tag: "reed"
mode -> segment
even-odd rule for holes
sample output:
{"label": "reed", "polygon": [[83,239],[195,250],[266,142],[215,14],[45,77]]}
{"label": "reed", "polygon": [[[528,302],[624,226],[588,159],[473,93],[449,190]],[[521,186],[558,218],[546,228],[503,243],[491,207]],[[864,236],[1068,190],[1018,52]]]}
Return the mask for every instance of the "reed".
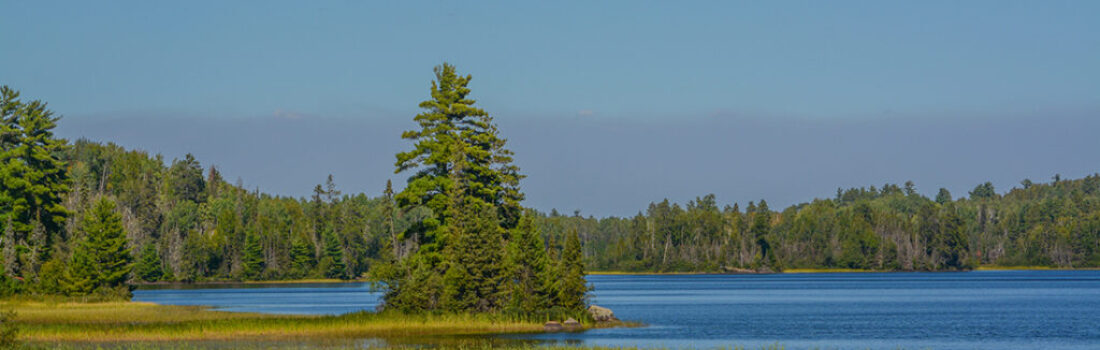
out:
{"label": "reed", "polygon": [[276,315],[214,311],[204,307],[190,306],[169,306],[132,302],[77,303],[71,302],[9,301],[0,306],[14,309],[18,315],[15,321],[20,330],[20,339],[32,342],[75,343],[190,341],[217,340],[247,340],[251,339],[276,340],[389,337],[410,337],[432,335],[469,335],[501,333],[541,332],[542,323],[510,319],[497,315],[467,314],[438,314],[356,313],[338,316],[310,316]]}

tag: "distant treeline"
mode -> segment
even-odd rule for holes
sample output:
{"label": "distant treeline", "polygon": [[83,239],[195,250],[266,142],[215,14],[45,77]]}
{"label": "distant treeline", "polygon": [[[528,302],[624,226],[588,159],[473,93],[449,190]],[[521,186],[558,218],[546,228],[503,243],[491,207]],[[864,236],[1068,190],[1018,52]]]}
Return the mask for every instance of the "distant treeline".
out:
{"label": "distant treeline", "polygon": [[988,182],[975,187],[966,198],[954,199],[948,190],[941,188],[934,200],[918,194],[913,184],[838,190],[836,197],[794,205],[778,212],[770,210],[764,200],[741,207],[736,204],[720,208],[713,195],[698,198],[682,206],[665,201],[650,204],[647,210],[631,218],[584,218],[551,214],[543,225],[551,232],[561,232],[566,228],[576,228],[581,234],[589,264],[595,270],[647,271],[694,271],[775,270],[787,268],[841,268],[914,271],[970,269],[984,263],[1005,266],[1042,266],[1068,268],[1100,266],[1100,174],[1067,181],[1056,175],[1050,183],[1035,183],[1029,180],[1001,195]]}

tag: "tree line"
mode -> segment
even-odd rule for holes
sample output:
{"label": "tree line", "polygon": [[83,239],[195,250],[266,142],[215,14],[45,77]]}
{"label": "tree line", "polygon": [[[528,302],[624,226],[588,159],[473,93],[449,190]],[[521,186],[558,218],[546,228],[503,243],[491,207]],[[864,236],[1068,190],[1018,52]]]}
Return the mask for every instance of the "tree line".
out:
{"label": "tree line", "polygon": [[593,218],[552,213],[544,219],[550,235],[577,229],[584,240],[585,254],[592,269],[646,272],[669,271],[721,272],[777,271],[795,268],[828,268],[914,271],[967,270],[983,265],[1077,268],[1100,266],[1100,175],[1096,174],[1068,181],[1056,175],[1049,184],[1025,180],[1002,195],[988,182],[976,186],[966,197],[954,199],[950,191],[941,188],[933,199],[919,194],[913,182],[839,190],[835,197],[797,204],[778,211],[770,209],[766,201],[719,206],[713,195],[705,195],[680,206],[666,200],[650,204],[646,210],[632,217]]}
{"label": "tree line", "polygon": [[386,307],[404,310],[463,310],[533,312],[580,309],[589,290],[584,278],[586,269],[632,271],[765,272],[796,268],[840,268],[916,271],[961,270],[984,264],[1071,267],[1100,267],[1100,174],[1070,181],[1057,176],[1045,184],[1026,180],[1003,194],[985,182],[957,200],[944,188],[933,199],[919,194],[913,184],[838,190],[836,196],[772,210],[764,200],[723,206],[710,194],[681,205],[664,199],[634,216],[598,218],[540,212],[521,206],[520,171],[491,117],[468,97],[470,76],[459,76],[452,65],[438,66],[428,99],[420,104],[424,112],[414,118],[419,128],[402,134],[414,147],[396,156],[395,172],[409,174],[405,188],[397,193],[389,182],[378,195],[342,193],[331,175],[315,186],[311,197],[299,198],[267,194],[224,179],[216,167],[204,167],[191,155],[169,161],[159,155],[86,140],[66,141],[51,133],[58,121],[42,101],[23,102],[12,88],[0,87],[0,226],[1,294],[125,295],[133,283],[170,281],[277,280],[308,278],[368,279],[385,294]]}

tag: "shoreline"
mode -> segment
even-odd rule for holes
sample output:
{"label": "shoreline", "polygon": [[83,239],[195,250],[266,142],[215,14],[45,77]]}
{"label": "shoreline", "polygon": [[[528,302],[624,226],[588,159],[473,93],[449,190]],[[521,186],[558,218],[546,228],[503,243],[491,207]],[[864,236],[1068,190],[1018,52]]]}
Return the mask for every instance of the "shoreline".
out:
{"label": "shoreline", "polygon": [[[589,271],[588,275],[600,276],[633,275],[639,276],[650,275],[656,276],[663,275],[755,275],[778,274],[813,274],[836,273],[890,273],[897,272],[901,273],[910,272],[966,272],[952,270],[924,271],[847,269],[849,268],[796,268],[775,272],[760,272],[744,269],[726,272],[704,271],[617,271],[613,270],[603,271]],[[263,285],[323,283],[327,284],[346,283],[364,283],[368,281],[361,279],[346,280],[336,279],[319,279],[310,278],[306,279],[270,280],[228,281],[167,282],[140,282],[133,284],[140,289],[147,287],[193,286],[212,285]],[[1100,267],[1075,267],[1023,266],[982,265],[974,269],[965,271],[1098,271]]]}
{"label": "shoreline", "polygon": [[757,272],[745,270],[730,272],[699,271],[687,272],[651,272],[641,271],[637,272],[627,271],[591,271],[587,275],[608,276],[622,275],[626,276],[663,275],[756,275],[779,274],[817,274],[840,273],[909,273],[932,272],[956,272],[979,271],[1099,271],[1100,267],[1087,267],[1079,268],[1040,266],[1018,266],[984,265],[971,270],[960,271],[954,270],[923,271],[917,270],[908,271],[904,270],[877,270],[834,268],[803,268],[789,269],[778,272]]}

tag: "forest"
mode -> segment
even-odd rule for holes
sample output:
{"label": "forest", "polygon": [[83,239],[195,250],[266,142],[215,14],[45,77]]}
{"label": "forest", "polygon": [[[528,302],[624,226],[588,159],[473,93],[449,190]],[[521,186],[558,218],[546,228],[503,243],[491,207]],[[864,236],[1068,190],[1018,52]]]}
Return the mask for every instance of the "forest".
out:
{"label": "forest", "polygon": [[[169,160],[149,152],[83,139],[70,142],[52,135],[59,119],[40,101],[21,102],[16,91],[4,86],[0,100],[0,211],[3,293],[91,293],[98,290],[121,290],[141,282],[279,280],[314,278],[367,279],[387,287],[391,306],[410,309],[503,309],[510,303],[584,305],[584,270],[640,272],[777,272],[785,269],[824,268],[913,271],[964,270],[986,265],[1076,268],[1100,266],[1100,174],[1069,180],[1056,175],[1046,184],[1027,180],[1002,193],[986,182],[957,198],[944,188],[933,199],[920,194],[912,182],[838,190],[834,198],[822,198],[776,210],[764,200],[724,205],[708,194],[682,205],[665,200],[653,203],[633,217],[587,217],[523,208],[519,182],[522,178],[490,117],[466,98],[468,77],[458,76],[451,65],[439,66],[430,99],[420,104],[426,111],[415,119],[421,128],[401,135],[416,147],[397,155],[396,172],[410,174],[407,186],[397,194],[388,182],[373,193],[344,193],[331,175],[313,187],[312,197],[299,198],[263,193],[226,180],[215,166],[205,167],[191,155]],[[402,294],[399,285],[411,290],[457,283],[466,287],[429,296]],[[566,273],[582,277],[567,288],[558,282]],[[480,259],[492,259],[494,268],[482,271]],[[535,290],[542,300],[518,300]],[[500,287],[505,279],[524,287]]]}

